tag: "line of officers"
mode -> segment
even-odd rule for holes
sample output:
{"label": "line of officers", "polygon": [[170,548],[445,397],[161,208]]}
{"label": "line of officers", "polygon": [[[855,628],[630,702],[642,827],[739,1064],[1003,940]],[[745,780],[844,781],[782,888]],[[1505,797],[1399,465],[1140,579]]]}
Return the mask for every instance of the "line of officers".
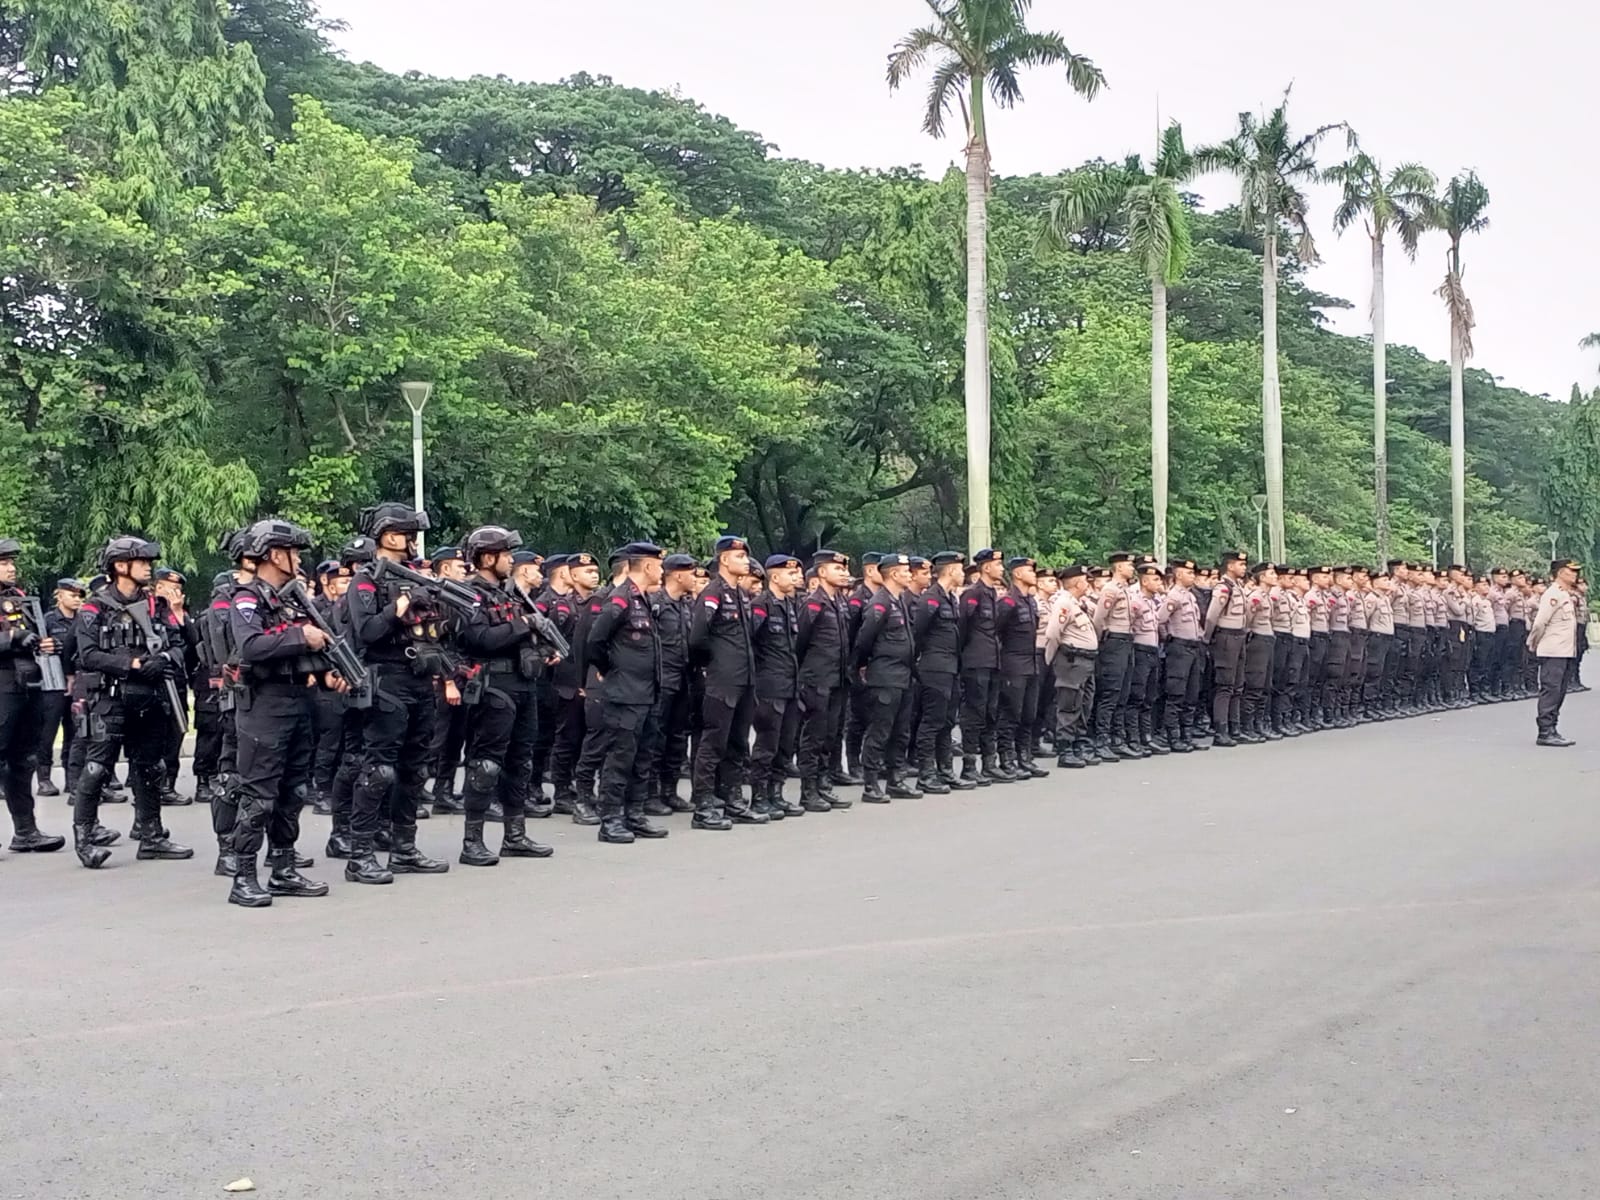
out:
{"label": "line of officers", "polygon": [[[843,553],[752,560],[744,538],[721,537],[707,563],[641,541],[618,548],[602,568],[591,554],[535,555],[506,527],[482,526],[422,564],[414,556],[427,514],[393,502],[363,512],[360,536],[315,570],[315,598],[301,584],[309,533],[269,518],[225,539],[235,569],[217,577],[208,606],[191,618],[176,571],[156,571],[160,545],[134,536],[111,540],[87,599],[63,580],[45,628],[33,629],[15,581],[16,543],[0,542],[0,740],[16,851],[58,850],[64,840],[37,831],[30,776],[45,784],[61,701],[40,689],[31,661],[42,653],[63,655],[70,665],[69,778],[78,858],[100,868],[121,836],[97,819],[119,753],[127,756],[139,859],[189,859],[161,823],[185,726],[179,683],[195,688],[195,774],[219,843],[215,873],[231,878],[229,902],[248,907],[327,892],[297,848],[302,810],[312,804],[333,815],[327,855],[344,860],[346,880],[371,885],[449,869],[416,848],[417,821],[432,812],[464,815],[462,865],[552,854],[527,836],[527,818],[565,814],[613,844],[668,836],[651,818],[686,810],[695,829],[718,830],[851,807],[842,786],[872,804],[1045,777],[1041,756],[1066,769],[1261,741],[1539,693],[1539,743],[1568,746],[1554,724],[1585,649],[1586,589],[1577,562],[1555,561],[1550,583],[1501,569],[1479,577],[1395,560],[1386,568],[1258,565],[1229,550],[1215,569],[1117,552],[1102,566],[1043,571],[1029,556],[865,554],[858,581]],[[498,853],[484,841],[489,823],[503,827]],[[797,773],[798,800],[783,792]],[[463,758],[463,793],[452,791]]]}

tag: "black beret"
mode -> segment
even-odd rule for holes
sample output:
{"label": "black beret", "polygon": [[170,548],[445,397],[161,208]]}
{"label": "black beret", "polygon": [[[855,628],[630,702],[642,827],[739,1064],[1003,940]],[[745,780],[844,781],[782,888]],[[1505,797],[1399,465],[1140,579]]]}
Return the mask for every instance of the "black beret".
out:
{"label": "black beret", "polygon": [[663,549],[659,546],[648,541],[635,541],[627,544],[619,549],[616,557],[620,558],[637,559],[660,558],[664,555]]}
{"label": "black beret", "polygon": [[947,550],[935,553],[931,561],[933,566],[937,568],[954,563],[960,563],[965,565],[965,555],[959,551]]}
{"label": "black beret", "polygon": [[849,559],[847,555],[830,549],[819,549],[812,555],[812,564],[813,568],[829,564],[834,564],[848,567]]}
{"label": "black beret", "polygon": [[70,591],[80,595],[86,594],[87,586],[83,580],[73,577],[64,577],[57,580],[56,590]]}
{"label": "black beret", "polygon": [[1232,562],[1248,562],[1248,554],[1243,550],[1224,550],[1220,557],[1220,562],[1225,565]]}
{"label": "black beret", "polygon": [[697,569],[698,565],[695,559],[691,555],[676,553],[666,557],[663,563],[664,570],[668,572]]}
{"label": "black beret", "polygon": [[584,567],[597,565],[594,555],[584,552],[566,555],[566,565],[570,567]]}
{"label": "black beret", "polygon": [[742,537],[734,535],[724,535],[716,540],[713,549],[713,554],[718,555],[730,551],[748,551],[748,541]]}
{"label": "black beret", "polygon": [[517,566],[540,563],[543,561],[536,552],[529,550],[517,550],[512,553],[512,560],[513,566]]}
{"label": "black beret", "polygon": [[908,555],[896,553],[886,553],[878,556],[880,568],[890,568],[898,566],[910,566],[911,561]]}
{"label": "black beret", "polygon": [[435,551],[431,556],[431,562],[436,565],[443,562],[460,560],[464,557],[458,546],[445,546]]}
{"label": "black beret", "polygon": [[1025,566],[1031,567],[1036,566],[1036,561],[1032,557],[1026,556],[1015,556],[1008,560],[1007,565],[1008,569],[1014,569]]}
{"label": "black beret", "polygon": [[320,561],[316,568],[315,574],[320,577],[333,573],[337,573],[340,569],[340,564],[337,560],[331,559]]}
{"label": "black beret", "polygon": [[1333,574],[1334,568],[1330,565],[1323,564],[1321,565],[1315,565],[1307,568],[1309,574]]}
{"label": "black beret", "polygon": [[1163,569],[1158,562],[1152,560],[1150,561],[1140,561],[1136,567],[1136,573],[1140,575],[1149,574],[1163,574]]}
{"label": "black beret", "polygon": [[1274,565],[1269,561],[1265,561],[1256,563],[1249,568],[1249,573],[1253,576],[1258,576],[1266,571],[1274,569]]}
{"label": "black beret", "polygon": [[863,566],[874,565],[879,565],[885,556],[880,552],[870,551],[862,554],[861,559]]}
{"label": "black beret", "polygon": [[179,583],[186,582],[182,573],[173,568],[164,566],[156,569],[152,577],[158,581],[175,581]]}
{"label": "black beret", "polygon": [[1064,568],[1057,573],[1059,579],[1065,581],[1084,576],[1087,574],[1087,568],[1081,564],[1073,564]]}
{"label": "black beret", "polygon": [[779,569],[800,569],[801,563],[797,558],[784,554],[769,555],[763,564],[766,570]]}
{"label": "black beret", "polygon": [[928,559],[912,554],[909,558],[909,564],[914,571],[929,567],[931,565]]}
{"label": "black beret", "polygon": [[979,550],[973,557],[974,564],[981,564],[1001,559],[1001,551],[996,548],[985,548]]}
{"label": "black beret", "polygon": [[545,566],[548,571],[553,571],[560,567],[568,565],[570,555],[557,553],[549,556],[545,559]]}
{"label": "black beret", "polygon": [[1119,551],[1108,555],[1106,560],[1108,564],[1119,564],[1125,562],[1132,562],[1134,558],[1133,552]]}
{"label": "black beret", "polygon": [[755,563],[749,564],[749,576],[756,579],[764,579],[766,574],[763,567]]}

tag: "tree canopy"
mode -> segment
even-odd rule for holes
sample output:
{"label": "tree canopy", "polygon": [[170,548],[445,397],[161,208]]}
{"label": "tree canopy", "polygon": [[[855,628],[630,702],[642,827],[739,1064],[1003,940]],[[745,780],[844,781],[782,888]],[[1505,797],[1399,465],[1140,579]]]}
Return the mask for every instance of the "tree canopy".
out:
{"label": "tree canopy", "polygon": [[[686,99],[583,75],[554,83],[397,76],[332,55],[309,0],[122,5],[109,0],[17,0],[0,14],[0,531],[24,541],[31,575],[82,568],[103,537],[129,527],[161,537],[180,566],[214,568],[217,534],[262,510],[304,521],[331,547],[375,497],[410,495],[409,419],[398,382],[428,378],[426,501],[442,533],[503,519],[544,549],[604,549],[635,535],[700,549],[722,527],[746,533],[760,550],[936,548],[963,541],[964,181],[906,171],[840,171],[782,158],[760,137]],[[990,209],[995,538],[1004,546],[1056,558],[1150,544],[1149,252],[1114,205],[1051,252],[1038,252],[1040,221],[1066,184],[1113,168],[1093,162],[1048,177],[996,178]],[[1171,289],[1171,547],[1202,558],[1248,538],[1261,479],[1260,234],[1190,198],[1188,268]],[[1292,252],[1282,265],[1279,296],[1288,546],[1297,559],[1372,555],[1370,345],[1329,331],[1324,314],[1346,302],[1311,291]],[[1600,519],[1572,505],[1575,479],[1592,498],[1600,457],[1589,407],[1525,395],[1477,368],[1466,373],[1469,543],[1484,560],[1538,563],[1552,522],[1589,553]],[[1422,555],[1427,521],[1448,508],[1449,367],[1398,345],[1389,352],[1393,549]]]}

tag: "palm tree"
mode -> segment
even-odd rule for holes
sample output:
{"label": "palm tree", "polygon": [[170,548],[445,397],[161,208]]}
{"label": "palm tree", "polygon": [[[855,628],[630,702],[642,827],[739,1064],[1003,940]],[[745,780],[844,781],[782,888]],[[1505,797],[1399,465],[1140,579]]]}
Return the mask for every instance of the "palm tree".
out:
{"label": "palm tree", "polygon": [[1600,349],[1600,332],[1596,332],[1587,335],[1580,340],[1579,345],[1579,349]]}
{"label": "palm tree", "polygon": [[1342,198],[1334,217],[1334,228],[1341,233],[1361,219],[1371,242],[1372,262],[1371,318],[1372,322],[1374,414],[1373,426],[1376,540],[1378,561],[1387,560],[1389,550],[1389,528],[1387,508],[1386,357],[1384,267],[1385,235],[1391,230],[1397,232],[1406,255],[1414,261],[1421,235],[1427,227],[1436,181],[1432,173],[1417,164],[1402,164],[1388,173],[1369,155],[1357,149],[1349,160],[1327,171],[1326,178],[1342,187]]}
{"label": "palm tree", "polygon": [[1474,354],[1471,334],[1475,324],[1473,307],[1462,285],[1461,241],[1466,234],[1486,230],[1490,223],[1485,213],[1491,198],[1488,191],[1472,170],[1452,179],[1430,211],[1430,223],[1448,235],[1447,275],[1437,294],[1445,301],[1451,320],[1451,471],[1453,554],[1457,562],[1466,563],[1464,495],[1464,362]]}
{"label": "palm tree", "polygon": [[1091,100],[1105,84],[1103,73],[1087,58],[1071,53],[1058,33],[1030,31],[1025,22],[1033,0],[926,0],[933,21],[903,37],[888,57],[887,78],[891,91],[905,82],[934,54],[935,59],[922,126],[932,136],[941,137],[952,103],[960,107],[966,130],[967,252],[968,259],[965,379],[969,542],[973,552],[990,544],[989,464],[990,414],[987,271],[987,206],[990,160],[985,113],[985,94],[1000,108],[1010,108],[1022,99],[1018,72],[1025,67],[1062,66],[1074,91]]}
{"label": "palm tree", "polygon": [[1128,244],[1152,283],[1151,375],[1151,435],[1154,554],[1163,563],[1167,559],[1168,434],[1167,287],[1181,276],[1189,258],[1192,246],[1188,211],[1178,186],[1195,174],[1195,159],[1186,148],[1180,124],[1172,122],[1163,133],[1152,170],[1147,172],[1139,156],[1131,156],[1119,165],[1108,164],[1082,169],[1069,176],[1061,193],[1052,200],[1041,237],[1042,245],[1058,248],[1067,244],[1073,235],[1115,217],[1126,228]]}
{"label": "palm tree", "polygon": [[1222,170],[1233,174],[1241,184],[1240,216],[1243,227],[1260,233],[1263,239],[1263,421],[1265,473],[1272,560],[1285,560],[1282,437],[1282,409],[1277,350],[1277,243],[1284,222],[1297,234],[1299,258],[1309,266],[1317,261],[1314,242],[1307,222],[1309,203],[1302,187],[1322,177],[1313,155],[1326,134],[1343,126],[1339,123],[1324,125],[1301,137],[1293,136],[1287,118],[1288,88],[1278,106],[1262,119],[1249,112],[1239,113],[1237,133],[1226,142],[1196,151],[1196,160],[1202,170]]}

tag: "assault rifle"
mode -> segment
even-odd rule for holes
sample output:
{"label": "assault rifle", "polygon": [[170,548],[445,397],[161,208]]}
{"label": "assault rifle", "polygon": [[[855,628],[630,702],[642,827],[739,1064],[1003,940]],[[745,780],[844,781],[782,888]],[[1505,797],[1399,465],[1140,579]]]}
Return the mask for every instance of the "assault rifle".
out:
{"label": "assault rifle", "polygon": [[379,582],[389,576],[420,590],[464,616],[469,616],[481,606],[481,599],[475,590],[466,584],[456,580],[430,577],[415,571],[394,560],[379,556],[373,563],[374,581]]}
{"label": "assault rifle", "polygon": [[518,585],[513,585],[516,593],[523,602],[526,610],[525,615],[533,628],[536,638],[547,650],[563,659],[571,658],[571,646],[553,621],[539,610],[533,598]]}
{"label": "assault rifle", "polygon": [[172,670],[182,664],[172,657],[172,648],[165,631],[158,633],[152,624],[145,600],[141,597],[127,606],[126,610],[144,637],[148,656],[167,659],[162,677],[169,713],[181,737],[189,729],[188,713],[172,676]]}
{"label": "assault rifle", "polygon": [[360,698],[367,695],[370,682],[367,668],[348,641],[334,629],[306,591],[302,580],[294,575],[275,593],[279,600],[288,602],[304,612],[313,625],[327,637],[328,643],[320,653],[328,658],[333,668],[349,685],[352,695]]}
{"label": "assault rifle", "polygon": [[[36,651],[35,659],[42,673],[42,691],[59,693],[67,691],[64,668],[59,652],[52,654]],[[23,601],[38,637],[43,639],[49,636],[45,623],[43,612],[39,599],[33,596],[24,596]]]}

